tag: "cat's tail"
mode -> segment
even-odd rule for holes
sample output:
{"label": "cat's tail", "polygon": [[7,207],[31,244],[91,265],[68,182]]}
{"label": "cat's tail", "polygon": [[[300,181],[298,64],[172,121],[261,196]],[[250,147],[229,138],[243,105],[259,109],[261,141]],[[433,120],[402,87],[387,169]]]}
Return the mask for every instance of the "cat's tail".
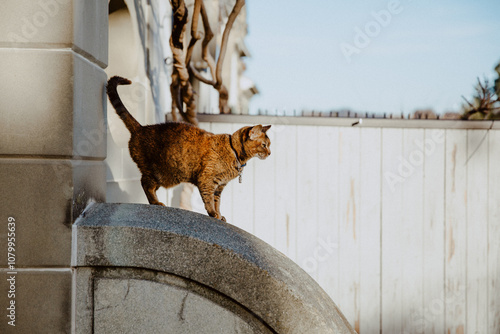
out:
{"label": "cat's tail", "polygon": [[117,89],[117,85],[130,85],[131,81],[127,79],[118,76],[114,76],[108,80],[106,90],[107,88],[107,94],[112,105],[116,111],[119,116],[123,121],[130,132],[133,133],[140,129],[141,127],[140,123],[132,116],[122,102],[118,94]]}

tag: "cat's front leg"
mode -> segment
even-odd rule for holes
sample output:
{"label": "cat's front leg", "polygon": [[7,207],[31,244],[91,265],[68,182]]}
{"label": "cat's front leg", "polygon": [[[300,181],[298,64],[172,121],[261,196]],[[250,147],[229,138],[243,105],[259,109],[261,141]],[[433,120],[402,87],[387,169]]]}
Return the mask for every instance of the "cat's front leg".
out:
{"label": "cat's front leg", "polygon": [[214,199],[215,209],[218,214],[221,218],[220,219],[225,222],[227,222],[226,221],[225,217],[221,215],[220,210],[220,200],[221,194],[226,185],[227,184],[220,184],[216,189],[214,195]]}
{"label": "cat's front leg", "polygon": [[198,186],[200,193],[201,196],[205,206],[205,208],[209,216],[213,217],[217,219],[221,219],[223,217],[216,211],[215,206],[215,201],[214,194],[216,187],[216,185],[212,184],[206,185],[208,184],[204,184]]}

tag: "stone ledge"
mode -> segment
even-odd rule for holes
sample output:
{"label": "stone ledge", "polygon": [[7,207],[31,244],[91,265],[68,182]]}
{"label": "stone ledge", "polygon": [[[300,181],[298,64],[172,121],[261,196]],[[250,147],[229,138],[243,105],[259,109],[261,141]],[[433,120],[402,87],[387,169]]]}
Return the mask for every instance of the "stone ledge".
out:
{"label": "stone ledge", "polygon": [[233,300],[252,312],[276,333],[355,333],[335,304],[316,282],[291,260],[259,239],[234,226],[203,215],[178,209],[134,204],[92,204],[73,226],[73,242],[72,265],[76,267],[122,267],[143,268],[176,275],[208,287]]}

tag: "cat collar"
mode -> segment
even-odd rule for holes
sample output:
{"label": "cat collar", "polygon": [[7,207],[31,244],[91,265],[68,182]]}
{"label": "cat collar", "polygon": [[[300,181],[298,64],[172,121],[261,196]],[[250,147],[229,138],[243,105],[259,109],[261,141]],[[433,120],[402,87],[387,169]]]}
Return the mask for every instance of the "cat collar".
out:
{"label": "cat collar", "polygon": [[229,135],[229,140],[231,149],[232,149],[236,159],[237,164],[237,168],[239,179],[239,183],[242,183],[242,177],[243,167],[247,166],[246,165],[246,162],[245,164],[241,164],[237,153],[232,143],[232,135]]}

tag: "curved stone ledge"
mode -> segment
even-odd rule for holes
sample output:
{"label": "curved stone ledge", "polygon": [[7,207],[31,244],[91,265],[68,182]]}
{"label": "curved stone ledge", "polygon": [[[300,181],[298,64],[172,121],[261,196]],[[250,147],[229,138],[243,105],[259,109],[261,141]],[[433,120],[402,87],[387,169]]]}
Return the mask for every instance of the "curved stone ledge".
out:
{"label": "curved stone ledge", "polygon": [[204,215],[178,209],[136,204],[107,204],[101,203],[90,206],[73,226],[73,244],[72,265],[79,270],[87,270],[79,267],[113,267],[136,268],[166,273],[211,289],[247,310],[263,323],[273,333],[355,333],[335,304],[313,279],[287,257],[259,239],[236,227]]}

